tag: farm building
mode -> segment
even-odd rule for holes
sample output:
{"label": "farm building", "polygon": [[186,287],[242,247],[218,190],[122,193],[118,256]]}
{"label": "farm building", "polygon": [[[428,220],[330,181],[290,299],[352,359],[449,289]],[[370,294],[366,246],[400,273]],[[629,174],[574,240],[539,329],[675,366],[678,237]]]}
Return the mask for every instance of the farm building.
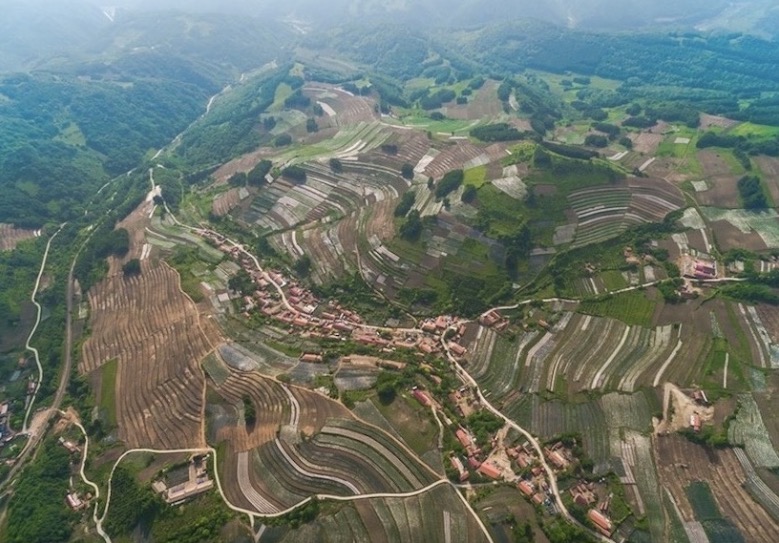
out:
{"label": "farm building", "polygon": [[478,469],[479,473],[490,479],[497,480],[501,478],[502,476],[501,470],[492,463],[484,462]]}
{"label": "farm building", "polygon": [[570,463],[559,451],[546,448],[544,452],[546,453],[547,458],[556,468],[566,470]]}
{"label": "farm building", "polygon": [[463,447],[467,449],[472,446],[471,440],[467,433],[460,427],[455,433],[458,440],[459,440]]}
{"label": "farm building", "polygon": [[432,404],[431,400],[427,394],[415,386],[412,390],[412,394],[417,401],[423,406],[428,407]]}
{"label": "farm building", "polygon": [[690,416],[690,425],[692,429],[696,432],[699,432],[701,428],[701,421],[700,417],[697,413]]}
{"label": "farm building", "polygon": [[80,449],[77,445],[72,442],[61,437],[59,437],[58,442],[66,449],[71,453],[79,453]]}
{"label": "farm building", "polygon": [[581,506],[588,506],[595,502],[597,498],[592,489],[584,483],[577,484],[569,490],[572,498],[575,503]]}
{"label": "farm building", "polygon": [[610,536],[612,529],[612,524],[610,520],[604,515],[596,509],[590,509],[588,513],[588,517],[599,531],[606,536]]}
{"label": "farm building", "polygon": [[304,362],[313,363],[319,363],[323,362],[323,358],[321,355],[314,353],[305,353],[300,357],[300,361]]}
{"label": "farm building", "polygon": [[495,310],[491,310],[483,315],[480,319],[480,323],[484,326],[491,327],[497,324],[503,320],[502,316]]}
{"label": "farm building", "polygon": [[529,497],[533,495],[534,491],[533,485],[529,481],[523,480],[518,483],[517,488],[524,494]]}
{"label": "farm building", "polygon": [[466,348],[462,346],[455,342],[449,342],[448,347],[455,356],[460,357],[464,356],[467,352]]}
{"label": "farm building", "polygon": [[460,458],[456,456],[450,457],[450,462],[452,466],[458,473],[460,482],[463,482],[468,479],[470,474],[465,468]]}
{"label": "farm building", "polygon": [[73,511],[77,511],[82,509],[86,507],[87,503],[80,499],[77,493],[73,492],[66,495],[66,503]]}
{"label": "farm building", "polygon": [[214,483],[207,473],[207,462],[208,456],[195,456],[184,470],[179,470],[183,473],[174,473],[168,474],[164,480],[155,481],[152,486],[155,491],[161,494],[165,501],[171,504],[178,503],[195,496],[212,488]]}

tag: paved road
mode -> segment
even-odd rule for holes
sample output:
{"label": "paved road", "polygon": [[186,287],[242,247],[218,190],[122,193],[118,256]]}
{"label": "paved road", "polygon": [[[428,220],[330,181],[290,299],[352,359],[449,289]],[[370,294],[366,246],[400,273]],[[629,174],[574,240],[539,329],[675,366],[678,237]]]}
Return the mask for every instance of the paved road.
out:
{"label": "paved road", "polygon": [[33,352],[38,371],[38,378],[36,383],[34,392],[29,401],[24,420],[22,433],[28,432],[28,421],[44,376],[38,350],[31,346],[30,342],[34,336],[40,323],[41,319],[42,308],[36,299],[52,242],[64,227],[63,223],[58,230],[50,237],[47,243],[35,284],[30,298],[37,310],[36,321],[27,339],[25,346],[27,350]]}

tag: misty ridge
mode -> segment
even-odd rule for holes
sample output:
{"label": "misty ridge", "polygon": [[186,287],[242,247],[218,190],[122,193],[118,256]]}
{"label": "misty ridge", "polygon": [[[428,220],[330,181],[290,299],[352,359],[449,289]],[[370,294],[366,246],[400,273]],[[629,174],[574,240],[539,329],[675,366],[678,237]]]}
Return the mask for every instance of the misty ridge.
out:
{"label": "misty ridge", "polygon": [[[269,0],[121,0],[104,2],[89,0],[5,0],[0,21],[0,71],[9,71],[40,67],[40,62],[82,54],[95,55],[111,51],[112,39],[127,33],[130,38],[117,40],[134,47],[149,45],[131,41],[141,33],[167,20],[189,14],[212,24],[212,31],[240,21],[255,28],[257,32],[286,31],[293,37],[353,24],[401,24],[423,33],[448,28],[472,28],[519,19],[541,21],[571,30],[617,32],[626,31],[731,31],[749,33],[765,39],[773,39],[779,24],[779,8],[770,0],[749,0],[738,2],[723,0],[662,0],[651,2],[640,0],[552,0],[545,2],[530,0],[393,0],[385,2],[374,0],[291,0],[282,2]],[[151,13],[166,13],[162,17],[148,18]]]}

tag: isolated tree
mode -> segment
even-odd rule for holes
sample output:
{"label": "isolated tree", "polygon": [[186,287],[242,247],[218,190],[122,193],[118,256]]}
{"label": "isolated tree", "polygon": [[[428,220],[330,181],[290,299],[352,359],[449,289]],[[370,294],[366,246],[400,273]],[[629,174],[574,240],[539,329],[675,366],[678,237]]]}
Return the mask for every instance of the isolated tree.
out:
{"label": "isolated tree", "polygon": [[407,163],[404,163],[401,168],[401,174],[403,178],[410,180],[414,178],[414,168],[411,164]]}
{"label": "isolated tree", "polygon": [[141,274],[141,264],[139,259],[132,259],[123,265],[122,270],[125,277],[137,276]]}
{"label": "isolated tree", "polygon": [[309,133],[313,133],[318,132],[319,128],[315,118],[308,118],[306,124],[306,128]]}
{"label": "isolated tree", "polygon": [[341,161],[337,158],[331,158],[329,162],[330,169],[334,172],[337,173],[341,173],[343,170],[343,166]]}
{"label": "isolated tree", "polygon": [[293,266],[294,271],[301,277],[306,277],[310,274],[312,263],[310,258],[308,255],[304,255],[296,261]]}
{"label": "isolated tree", "polygon": [[414,209],[409,212],[406,220],[399,229],[401,237],[409,241],[417,241],[421,235],[423,227],[419,211]]}
{"label": "isolated tree", "polygon": [[468,203],[472,203],[476,198],[478,192],[475,186],[471,185],[467,185],[464,190],[461,198],[462,202]]}
{"label": "isolated tree", "polygon": [[244,396],[242,400],[244,409],[244,420],[247,427],[253,427],[256,421],[256,410],[253,402],[250,397]]}

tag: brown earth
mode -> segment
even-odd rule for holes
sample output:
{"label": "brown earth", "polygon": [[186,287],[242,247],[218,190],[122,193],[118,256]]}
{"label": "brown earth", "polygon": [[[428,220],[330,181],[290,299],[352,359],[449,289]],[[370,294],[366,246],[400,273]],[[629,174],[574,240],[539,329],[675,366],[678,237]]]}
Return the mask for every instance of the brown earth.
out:
{"label": "brown earth", "polygon": [[772,543],[776,541],[776,535],[779,531],[779,524],[756,502],[752,498],[743,486],[746,477],[732,449],[708,449],[693,443],[678,435],[654,437],[655,453],[662,486],[672,494],[678,506],[684,521],[689,522],[695,520],[685,489],[693,482],[704,481],[708,483],[721,514],[735,525],[743,535],[746,541]]}
{"label": "brown earth", "polygon": [[141,276],[129,278],[117,275],[106,279],[89,291],[92,333],[83,346],[79,370],[82,374],[93,372],[109,360],[117,359],[116,403],[117,423],[120,437],[129,447],[174,448],[202,447],[205,443],[202,430],[204,378],[199,362],[220,340],[218,332],[208,321],[202,327],[196,306],[181,290],[178,273],[164,263],[154,266],[144,261]]}
{"label": "brown earth", "polygon": [[756,162],[759,169],[763,174],[762,178],[765,185],[768,190],[775,205],[779,205],[779,158],[764,156],[758,156],[753,159]]}
{"label": "brown earth", "polygon": [[698,151],[698,157],[704,172],[704,178],[709,188],[705,191],[693,193],[696,199],[700,205],[710,206],[722,208],[741,208],[741,203],[737,187],[737,182],[740,176],[733,173],[731,167],[716,151],[710,150]]}
{"label": "brown earth", "polygon": [[753,231],[745,234],[726,220],[710,222],[710,229],[713,233],[715,242],[720,251],[726,252],[731,249],[746,249],[752,251],[763,251],[767,249],[766,244],[757,232]]}
{"label": "brown earth", "polygon": [[13,250],[19,242],[28,239],[35,237],[35,232],[36,231],[16,228],[12,225],[8,224],[0,223],[0,251]]}

